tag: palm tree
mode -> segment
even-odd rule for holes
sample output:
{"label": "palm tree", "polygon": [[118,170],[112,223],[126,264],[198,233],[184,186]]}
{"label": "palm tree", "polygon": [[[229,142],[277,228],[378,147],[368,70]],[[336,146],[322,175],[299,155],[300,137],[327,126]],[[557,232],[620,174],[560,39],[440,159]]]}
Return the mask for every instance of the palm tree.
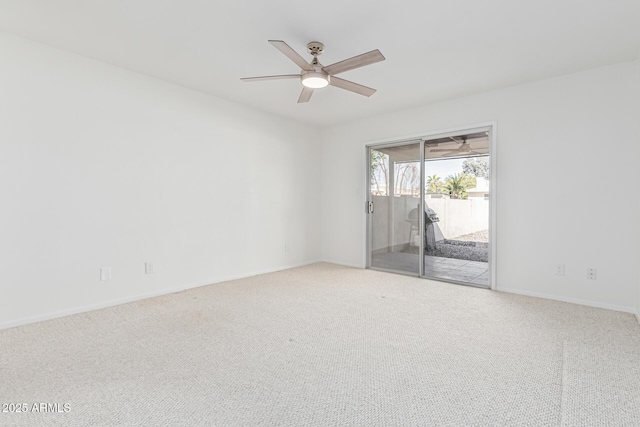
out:
{"label": "palm tree", "polygon": [[430,193],[438,193],[442,187],[442,182],[440,177],[434,174],[435,175],[428,176],[427,179],[427,183],[428,189],[426,190]]}
{"label": "palm tree", "polygon": [[467,195],[466,190],[475,186],[475,179],[466,174],[462,173],[463,174],[457,174],[451,175],[447,178],[445,183],[445,187],[449,192],[452,198],[457,199],[466,199]]}

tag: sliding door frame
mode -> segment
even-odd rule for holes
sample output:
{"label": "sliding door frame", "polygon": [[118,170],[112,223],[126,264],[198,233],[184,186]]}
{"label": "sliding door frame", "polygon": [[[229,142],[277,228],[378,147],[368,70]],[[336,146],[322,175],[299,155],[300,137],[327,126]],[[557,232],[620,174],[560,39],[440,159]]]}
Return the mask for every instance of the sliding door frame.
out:
{"label": "sliding door frame", "polygon": [[[493,121],[445,129],[428,131],[402,137],[365,142],[366,164],[366,187],[365,202],[371,202],[371,173],[370,150],[405,145],[420,142],[420,198],[421,206],[424,206],[425,181],[425,168],[424,147],[427,140],[470,133],[489,131],[489,165],[491,178],[489,182],[489,274],[490,280],[489,289],[498,291],[497,276],[497,208],[497,184],[498,178],[496,164],[497,122]],[[371,263],[372,235],[372,223],[371,214],[366,214],[364,247],[366,254],[366,268],[380,270],[384,269],[372,267]],[[419,253],[420,259],[419,276],[424,278],[424,244],[421,244]],[[422,243],[424,230],[424,215],[420,215],[420,238]],[[415,276],[407,272],[384,270],[396,273]]]}

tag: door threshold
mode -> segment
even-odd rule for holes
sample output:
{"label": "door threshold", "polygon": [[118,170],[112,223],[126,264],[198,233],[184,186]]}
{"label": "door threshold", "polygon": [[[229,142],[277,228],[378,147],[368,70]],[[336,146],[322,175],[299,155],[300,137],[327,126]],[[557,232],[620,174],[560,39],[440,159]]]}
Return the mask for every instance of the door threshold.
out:
{"label": "door threshold", "polygon": [[388,273],[396,274],[404,276],[413,277],[430,280],[447,283],[477,288],[491,290],[491,285],[481,285],[468,282],[465,282],[442,278],[426,276],[419,276],[418,274],[409,272],[375,267],[369,266],[371,267],[366,267],[366,269]]}
{"label": "door threshold", "polygon": [[474,283],[458,281],[449,279],[434,277],[425,276],[421,276],[421,278],[436,281],[454,284],[483,289],[491,290],[491,286],[489,284],[487,285],[474,284]]}
{"label": "door threshold", "polygon": [[371,267],[366,267],[366,269],[383,272],[395,274],[412,277],[420,277],[418,273],[413,273],[405,271],[388,269],[377,267],[369,266]]}

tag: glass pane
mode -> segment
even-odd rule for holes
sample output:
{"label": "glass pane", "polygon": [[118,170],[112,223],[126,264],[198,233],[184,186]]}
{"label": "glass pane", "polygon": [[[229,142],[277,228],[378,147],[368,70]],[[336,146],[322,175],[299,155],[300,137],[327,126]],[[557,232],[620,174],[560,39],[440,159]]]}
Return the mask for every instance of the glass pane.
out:
{"label": "glass pane", "polygon": [[390,148],[370,149],[371,200],[374,205],[374,211],[371,215],[371,266],[419,275],[419,247],[421,239],[418,211],[420,203],[420,144],[414,143]]}
{"label": "glass pane", "polygon": [[489,138],[486,132],[429,140],[425,142],[425,206],[426,218],[433,218],[425,226],[425,243],[424,276],[449,280],[485,287],[489,286],[489,266],[488,262],[489,246]]}

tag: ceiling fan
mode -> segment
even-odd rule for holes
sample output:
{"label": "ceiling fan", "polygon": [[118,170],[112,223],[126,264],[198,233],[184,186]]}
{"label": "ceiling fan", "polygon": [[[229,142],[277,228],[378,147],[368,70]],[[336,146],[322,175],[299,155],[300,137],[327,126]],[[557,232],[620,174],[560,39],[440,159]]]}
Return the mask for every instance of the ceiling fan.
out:
{"label": "ceiling fan", "polygon": [[283,79],[299,78],[304,86],[297,103],[309,102],[314,89],[324,88],[329,85],[343,89],[366,96],[371,96],[377,90],[334,76],[337,74],[385,60],[385,58],[378,49],[326,66],[319,63],[317,57],[324,52],[324,45],[319,42],[311,42],[307,44],[308,53],[313,56],[313,60],[309,63],[286,43],[280,40],[269,40],[270,43],[301,68],[301,74],[294,74],[254,77],[242,78],[241,80],[247,82]]}
{"label": "ceiling fan", "polygon": [[448,137],[452,140],[459,144],[461,144],[458,148],[452,149],[443,148],[439,149],[430,149],[429,152],[443,152],[442,157],[450,156],[455,155],[467,155],[486,154],[479,152],[473,150],[467,140],[466,136],[460,141],[453,137]]}

